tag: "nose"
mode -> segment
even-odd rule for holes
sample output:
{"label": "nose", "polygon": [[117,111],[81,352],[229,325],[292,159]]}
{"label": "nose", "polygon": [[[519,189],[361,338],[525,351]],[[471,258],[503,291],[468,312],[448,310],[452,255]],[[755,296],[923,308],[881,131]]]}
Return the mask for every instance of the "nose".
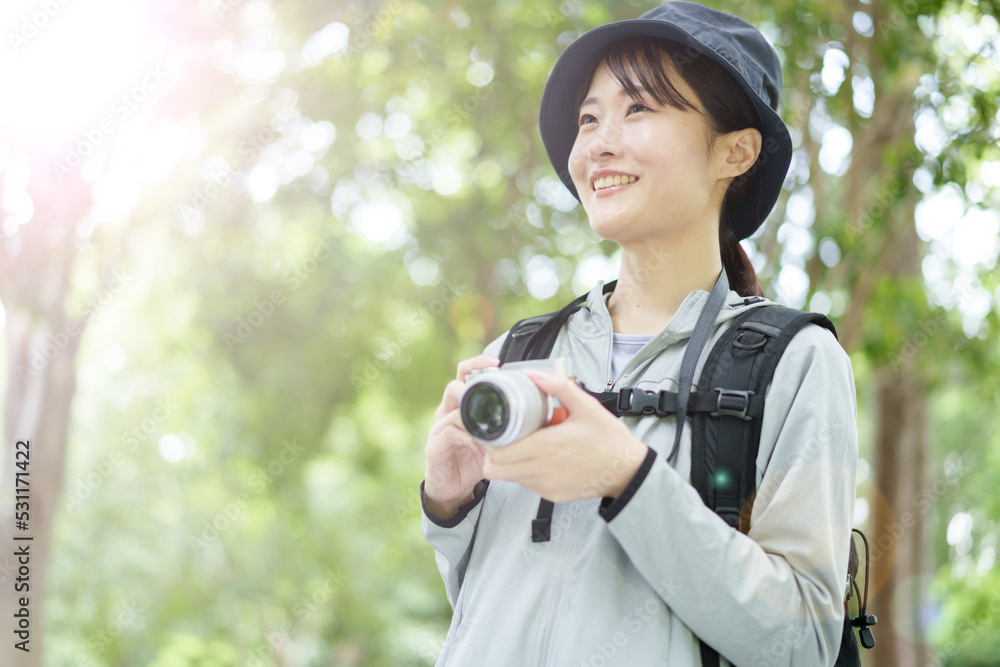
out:
{"label": "nose", "polygon": [[608,157],[620,154],[621,148],[621,129],[619,125],[611,121],[604,121],[599,127],[597,131],[593,136],[593,140],[588,148],[588,154],[591,159],[598,159],[602,157]]}

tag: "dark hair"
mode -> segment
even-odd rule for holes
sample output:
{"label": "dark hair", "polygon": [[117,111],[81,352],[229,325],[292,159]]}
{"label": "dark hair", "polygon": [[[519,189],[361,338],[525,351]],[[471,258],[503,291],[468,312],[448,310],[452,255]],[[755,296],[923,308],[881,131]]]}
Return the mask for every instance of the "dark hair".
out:
{"label": "dark hair", "polygon": [[[641,98],[640,87],[659,104],[672,106],[682,110],[697,110],[696,106],[676,89],[662,64],[664,55],[671,60],[680,76],[696,94],[703,108],[712,140],[721,135],[748,128],[762,130],[762,124],[753,103],[731,74],[711,58],[675,42],[655,37],[629,37],[610,44],[596,54],[578,93],[577,106],[584,99],[594,72],[602,62],[629,96]],[[719,237],[722,263],[726,270],[732,289],[742,296],[763,296],[763,291],[751,262],[732,229],[731,216],[756,181],[758,172],[756,163],[743,174],[733,179],[724,197],[720,214]]]}

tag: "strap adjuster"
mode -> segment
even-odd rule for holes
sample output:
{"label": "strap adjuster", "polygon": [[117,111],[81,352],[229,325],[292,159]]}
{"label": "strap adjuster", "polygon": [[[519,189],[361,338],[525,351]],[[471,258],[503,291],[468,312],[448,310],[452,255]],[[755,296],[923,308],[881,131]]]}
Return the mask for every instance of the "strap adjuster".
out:
{"label": "strap adjuster", "polygon": [[715,511],[719,516],[725,520],[730,527],[735,528],[739,528],[741,521],[741,514],[739,508],[731,506],[722,506],[715,508]]}
{"label": "strap adjuster", "polygon": [[745,421],[751,421],[753,418],[747,415],[750,404],[750,397],[756,394],[755,392],[746,390],[735,390],[720,388],[715,388],[714,391],[718,392],[716,407],[716,411],[710,413],[712,417],[729,416],[737,417]]}

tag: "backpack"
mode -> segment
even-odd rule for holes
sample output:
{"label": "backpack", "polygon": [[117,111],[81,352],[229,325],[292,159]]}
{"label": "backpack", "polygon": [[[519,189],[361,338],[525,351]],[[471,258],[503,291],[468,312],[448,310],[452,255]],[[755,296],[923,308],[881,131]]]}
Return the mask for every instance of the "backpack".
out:
{"label": "backpack", "polygon": [[[655,415],[661,417],[676,416],[679,424],[674,447],[666,459],[671,462],[676,452],[686,412],[692,415],[691,482],[705,503],[733,528],[748,532],[755,490],[755,471],[764,407],[764,395],[781,355],[795,334],[812,322],[836,334],[832,321],[820,314],[801,311],[770,303],[740,313],[710,352],[695,391],[690,391],[691,381],[685,382],[685,365],[690,376],[717,315],[700,318],[688,346],[697,350],[684,358],[678,392],[652,392],[624,387],[614,392],[588,392],[615,416]],[[875,642],[870,626],[877,622],[876,616],[867,614],[868,543],[863,533],[855,529],[851,535],[843,632],[840,650],[834,667],[860,667],[860,653],[854,631],[858,627],[861,645],[870,650]],[[499,353],[500,362],[548,358],[564,322],[587,300],[585,294],[557,312],[521,320],[512,327]],[[532,541],[548,541],[554,503],[541,499],[536,519],[532,523]],[[856,581],[859,561],[853,533],[860,534],[866,546],[865,591],[862,599]],[[701,640],[702,666],[718,667],[720,660],[718,652]],[[847,603],[856,593],[860,613],[852,618]],[[717,302],[715,312],[721,307],[722,278],[713,293]],[[730,306],[750,305],[764,300],[759,297],[750,297]],[[616,281],[604,285],[604,295],[613,291]]]}

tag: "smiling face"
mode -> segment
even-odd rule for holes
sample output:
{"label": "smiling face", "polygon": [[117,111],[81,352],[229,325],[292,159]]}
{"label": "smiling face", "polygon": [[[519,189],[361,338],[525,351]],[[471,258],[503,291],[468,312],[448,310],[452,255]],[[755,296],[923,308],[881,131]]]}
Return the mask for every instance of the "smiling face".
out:
{"label": "smiling face", "polygon": [[[700,108],[678,108],[668,103],[659,103],[645,90],[637,86],[629,93],[602,63],[596,70],[579,111],[579,132],[569,158],[569,172],[594,230],[603,238],[626,244],[661,239],[679,234],[717,234],[721,202],[729,180],[720,177],[720,156],[712,147],[715,139]],[[662,64],[679,96],[696,106],[698,98],[677,73],[671,61],[664,56]]]}

